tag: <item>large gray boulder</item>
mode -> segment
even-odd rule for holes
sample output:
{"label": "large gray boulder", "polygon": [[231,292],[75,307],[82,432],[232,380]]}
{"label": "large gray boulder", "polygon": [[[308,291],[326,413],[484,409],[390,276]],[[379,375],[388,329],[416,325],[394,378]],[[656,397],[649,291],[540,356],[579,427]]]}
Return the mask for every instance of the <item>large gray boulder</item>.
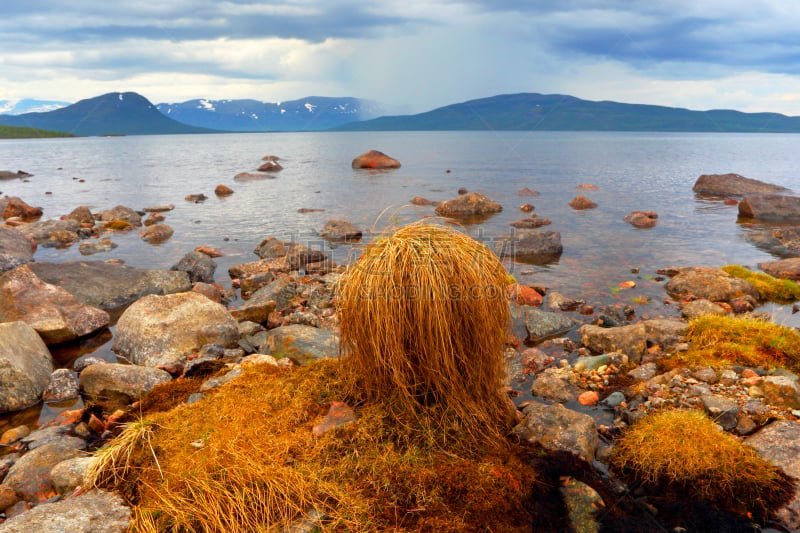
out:
{"label": "large gray boulder", "polygon": [[697,267],[684,269],[669,280],[665,285],[665,289],[672,298],[681,299],[691,295],[697,298],[703,298],[715,302],[729,302],[747,296],[759,299],[760,295],[750,283],[734,277],[720,269],[716,268]]}
{"label": "large gray boulder", "polygon": [[96,490],[53,503],[44,503],[8,520],[0,526],[0,533],[123,533],[129,528],[131,511],[119,494]]}
{"label": "large gray boulder", "polygon": [[185,272],[141,269],[115,263],[108,263],[100,261],[74,261],[76,262],[53,263],[37,262],[31,263],[30,268],[44,281],[62,287],[74,295],[79,302],[112,312],[117,311],[144,296],[152,294],[167,294],[187,291],[191,289],[189,277]]}
{"label": "large gray boulder", "polygon": [[110,320],[108,313],[98,308],[82,304],[65,289],[42,281],[26,264],[0,275],[0,322],[23,321],[27,323],[37,331],[46,344],[58,344],[91,334],[107,326]]}
{"label": "large gray boulder", "polygon": [[735,173],[721,174],[703,175],[699,176],[692,190],[697,193],[723,197],[739,197],[756,194],[766,194],[783,192],[789,190],[780,186],[745,177]]}
{"label": "large gray boulder", "polygon": [[502,258],[510,258],[516,261],[533,264],[545,264],[557,260],[563,251],[560,232],[549,230],[515,230],[510,236],[498,239],[494,246],[495,253]]}
{"label": "large gray boulder", "polygon": [[[800,422],[785,420],[780,420],[770,424],[745,440],[745,443],[754,448],[760,456],[784,470],[785,473],[800,480]],[[800,488],[798,488],[792,501],[783,508],[777,511],[776,517],[789,527],[793,531],[800,531]]]}
{"label": "large gray boulder", "polygon": [[800,221],[800,197],[789,196],[774,194],[760,194],[745,197],[739,204],[739,215],[743,217],[760,219],[762,220],[784,222],[796,222]]}
{"label": "large gray boulder", "polygon": [[646,352],[647,346],[647,330],[644,323],[608,328],[588,324],[580,327],[582,344],[595,353],[606,353],[618,351],[628,356],[631,362],[638,363]]}
{"label": "large gray boulder", "polygon": [[513,430],[519,437],[543,448],[548,451],[567,451],[590,463],[594,460],[598,445],[596,422],[588,415],[570,410],[560,404],[546,405],[534,401],[523,410],[524,418]]}
{"label": "large gray boulder", "polygon": [[149,295],[132,304],[121,316],[117,324],[114,349],[131,363],[155,367],[160,366],[171,367],[177,363],[183,364],[190,353],[197,352],[205,344],[218,344],[228,347],[234,347],[239,339],[237,322],[226,308],[197,293],[188,292],[161,296]]}
{"label": "large gray boulder", "polygon": [[116,400],[121,400],[128,403],[139,400],[156,385],[171,381],[172,377],[168,372],[157,368],[146,367],[113,363],[90,365],[82,371],[79,378],[81,387],[86,395],[92,398],[110,398]]}
{"label": "large gray boulder", "polygon": [[35,248],[34,242],[18,230],[0,225],[0,273],[1,273],[32,261]]}
{"label": "large gray boulder", "polygon": [[38,402],[49,382],[54,366],[53,360],[47,347],[33,328],[21,321],[0,323],[0,412],[17,411]]}

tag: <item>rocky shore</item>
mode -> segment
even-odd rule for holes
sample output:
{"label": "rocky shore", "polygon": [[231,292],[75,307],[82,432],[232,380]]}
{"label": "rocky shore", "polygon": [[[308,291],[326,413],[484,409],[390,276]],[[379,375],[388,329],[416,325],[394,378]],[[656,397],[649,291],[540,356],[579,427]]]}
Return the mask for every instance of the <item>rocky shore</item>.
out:
{"label": "rocky shore", "polygon": [[[119,494],[84,488],[84,475],[95,460],[91,453],[110,441],[168,384],[192,383],[178,402],[201,403],[218,388],[236,380],[246,366],[263,364],[289,368],[339,356],[336,282],[348,266],[335,264],[324,252],[268,235],[254,247],[255,260],[229,268],[230,288],[217,283],[216,250],[206,247],[189,252],[169,270],[136,269],[114,261],[39,262],[34,257],[38,246],[79,246],[82,256],[104,252],[114,245],[104,237],[120,231],[139,231],[147,242],[169,239],[174,233],[163,218],[170,205],[138,209],[122,206],[94,212],[83,206],[50,221],[18,197],[0,198],[0,413],[12,413],[35,404],[76,405],[44,424],[0,425],[0,531],[126,531],[132,512]],[[705,412],[718,426],[794,477],[800,476],[800,359],[743,363],[693,357],[701,343],[691,329],[702,317],[719,316],[763,323],[759,307],[770,298],[763,289],[722,269],[660,265],[651,272],[631,272],[631,281],[619,290],[633,289],[637,276],[649,275],[664,282],[664,299],[675,312],[652,318],[639,318],[634,307],[609,304],[598,309],[586,304],[579,294],[561,294],[558,288],[510,284],[509,298],[514,324],[506,349],[508,394],[519,410],[514,435],[552,453],[568,453],[581,467],[563,472],[578,481],[598,507],[612,506],[626,498],[647,500],[647,493],[630,494],[608,463],[616,440],[627,428],[651,413],[671,407]],[[695,191],[741,202],[739,215],[786,223],[799,218],[800,205],[736,174],[713,178],[701,176]],[[496,242],[494,253],[508,261],[521,258],[547,261],[563,252],[559,231],[519,229]],[[87,356],[67,369],[52,357],[52,347],[103,334],[114,324],[113,345],[117,363]],[[437,213],[454,217],[479,217],[503,207],[475,192],[438,204]],[[800,490],[791,502],[772,516],[774,526],[800,530]],[[333,220],[324,228],[325,237],[345,243],[362,238],[362,230],[345,221]],[[781,279],[798,279],[797,266],[789,259],[759,266]],[[657,214],[633,210],[629,222],[640,229],[655,226]],[[783,243],[784,256],[800,256],[791,240]],[[581,196],[574,209],[596,208],[591,201]],[[379,168],[373,163],[352,162],[354,168]],[[400,163],[381,161],[385,168],[396,168]],[[745,197],[752,189],[771,193]],[[222,185],[217,194],[235,194]],[[791,228],[780,226],[781,236]]]}

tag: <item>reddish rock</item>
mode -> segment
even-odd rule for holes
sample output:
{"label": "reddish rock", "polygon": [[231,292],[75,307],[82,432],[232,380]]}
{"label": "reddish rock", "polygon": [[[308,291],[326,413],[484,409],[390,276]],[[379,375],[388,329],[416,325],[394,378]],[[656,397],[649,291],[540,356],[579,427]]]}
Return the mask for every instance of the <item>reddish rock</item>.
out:
{"label": "reddish rock", "polygon": [[800,258],[796,257],[760,263],[758,265],[759,268],[771,276],[778,278],[800,281]]}
{"label": "reddish rock", "polygon": [[581,393],[578,397],[578,401],[581,405],[588,406],[592,406],[596,405],[599,401],[599,394],[595,391],[588,391]]}
{"label": "reddish rock", "polygon": [[693,191],[697,193],[718,196],[742,196],[756,194],[765,194],[778,193],[788,190],[783,187],[744,177],[738,174],[732,173],[726,174],[700,175],[693,187]]}
{"label": "reddish rock", "polygon": [[5,486],[0,486],[0,510],[4,511],[8,508],[15,504],[19,501],[16,491],[9,487]]}
{"label": "reddish rock", "polygon": [[233,194],[234,192],[232,189],[223,184],[220,184],[215,187],[214,193],[218,196],[228,196]]}
{"label": "reddish rock", "polygon": [[516,193],[520,196],[537,196],[540,194],[539,192],[526,187]]}
{"label": "reddish rock", "polygon": [[151,226],[157,224],[166,220],[165,214],[157,213],[151,213],[144,219],[144,226]]}
{"label": "reddish rock", "polygon": [[581,195],[578,195],[571,200],[568,204],[571,207],[576,210],[584,210],[598,207],[596,203]]}
{"label": "reddish rock", "polygon": [[509,223],[510,226],[520,229],[533,229],[549,225],[553,222],[549,219],[534,217],[529,218],[523,219]]}
{"label": "reddish rock", "polygon": [[23,438],[27,437],[31,432],[29,427],[25,425],[21,425],[5,431],[0,438],[0,445],[7,446],[16,442]]}
{"label": "reddish rock", "polygon": [[87,206],[79,206],[63,218],[77,220],[82,226],[92,228],[95,223],[94,218],[90,210]]}
{"label": "reddish rock", "polygon": [[239,181],[243,180],[262,179],[271,179],[275,177],[275,176],[264,173],[259,173],[243,172],[234,176],[234,180],[239,180]]}
{"label": "reddish rock", "polygon": [[195,194],[190,194],[186,196],[185,195],[185,200],[194,203],[200,203],[208,199],[208,198],[205,194],[201,193],[193,193]]}
{"label": "reddish rock", "polygon": [[171,227],[165,224],[153,224],[155,225],[148,226],[139,232],[139,235],[141,239],[151,244],[158,244],[166,241],[175,233]]}
{"label": "reddish rock", "polygon": [[518,208],[522,211],[528,213],[534,211],[535,207],[531,204],[523,204]]}
{"label": "reddish rock", "polygon": [[223,255],[222,251],[218,248],[205,245],[200,245],[202,246],[198,246],[193,250],[196,252],[202,253],[208,256],[213,258],[220,257]]}
{"label": "reddish rock", "polygon": [[638,228],[650,228],[656,225],[658,216],[655,212],[649,211],[634,211],[625,217],[623,220]]}
{"label": "reddish rock", "polygon": [[600,190],[598,189],[600,188],[595,185],[591,184],[580,184],[575,187],[576,190]]}
{"label": "reddish rock", "polygon": [[399,161],[377,150],[371,150],[356,157],[352,162],[351,166],[355,169],[384,169],[399,168],[401,165]]}
{"label": "reddish rock", "polygon": [[261,172],[277,172],[283,170],[283,168],[277,161],[269,159],[271,160],[266,160],[263,164],[259,166],[257,170]]}
{"label": "reddish rock", "polygon": [[262,161],[277,161],[281,159],[277,156],[273,155],[267,155],[262,157]]}
{"label": "reddish rock", "polygon": [[724,201],[724,205],[733,206],[739,205],[738,204],[738,200],[737,200],[733,198],[726,198]]}
{"label": "reddish rock", "polygon": [[19,217],[25,220],[35,219],[42,216],[42,209],[38,207],[32,207],[17,197],[11,197],[9,198],[0,199],[0,210],[2,213],[2,219],[8,219],[14,217]]}
{"label": "reddish rock", "polygon": [[302,214],[320,212],[324,212],[324,209],[310,208],[301,208],[297,210],[297,212]]}
{"label": "reddish rock", "polygon": [[421,206],[431,206],[436,204],[436,202],[430,200],[423,197],[413,197],[410,202],[414,205]]}
{"label": "reddish rock", "polygon": [[521,305],[538,306],[542,305],[543,301],[542,295],[533,288],[516,283],[509,286],[508,289],[509,298],[517,303]]}
{"label": "reddish rock", "polygon": [[222,303],[224,297],[224,293],[220,285],[201,282],[196,282],[190,291],[198,293],[217,303]]}
{"label": "reddish rock", "polygon": [[312,430],[313,435],[318,437],[333,429],[345,426],[355,422],[355,413],[352,408],[345,403],[338,401],[332,402],[329,410],[321,423],[314,426]]}
{"label": "reddish rock", "polygon": [[482,194],[473,192],[462,195],[456,198],[439,203],[435,210],[438,215],[447,217],[470,216],[484,216],[502,211],[502,206],[488,198]]}
{"label": "reddish rock", "polygon": [[773,221],[795,222],[800,221],[800,197],[789,196],[774,194],[758,194],[745,197],[739,204],[738,209],[739,215],[742,217]]}
{"label": "reddish rock", "polygon": [[167,212],[173,210],[175,206],[172,203],[167,205],[150,206],[143,208],[143,211],[149,213],[163,212]]}

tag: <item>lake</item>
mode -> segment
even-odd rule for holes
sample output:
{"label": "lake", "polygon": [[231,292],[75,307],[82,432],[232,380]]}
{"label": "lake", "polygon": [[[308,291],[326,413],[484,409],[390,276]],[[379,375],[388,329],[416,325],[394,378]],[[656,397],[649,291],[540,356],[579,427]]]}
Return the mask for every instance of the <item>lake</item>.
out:
{"label": "lake", "polygon": [[[331,252],[339,264],[356,257],[360,245],[330,245],[315,235],[329,219],[344,219],[374,232],[433,214],[432,209],[408,205],[415,195],[441,201],[455,197],[459,188],[481,192],[503,205],[503,211],[480,224],[465,226],[465,231],[487,243],[510,232],[509,222],[528,216],[517,209],[524,203],[534,203],[537,215],[553,220],[545,229],[561,231],[564,253],[557,262],[546,265],[507,264],[508,269],[523,283],[544,286],[597,306],[617,302],[633,304],[639,317],[676,313],[674,306],[664,304],[663,281],[654,280],[655,270],[667,266],[743,264],[755,268],[758,262],[775,258],[749,244],[742,236],[753,228],[737,223],[737,207],[696,197],[691,188],[700,174],[730,172],[800,190],[800,135],[758,134],[541,132],[320,132],[108,137],[0,141],[0,169],[28,171],[33,178],[0,182],[1,194],[21,197],[26,203],[44,208],[44,218],[57,218],[84,204],[94,212],[121,204],[139,210],[147,206],[174,204],[165,221],[176,231],[168,242],[153,246],[140,240],[137,232],[109,235],[120,246],[111,252],[82,257],[76,244],[69,249],[39,248],[34,259],[48,261],[121,259],[133,267],[168,268],[199,244],[220,247],[226,256],[217,259],[217,280],[229,288],[228,267],[257,259],[252,250],[267,236],[307,242]],[[351,170],[352,158],[372,148],[398,159],[403,167],[389,171]],[[256,169],[265,155],[277,155],[284,169],[272,179],[234,181],[235,174]],[[622,220],[632,210],[652,210],[659,214],[657,227],[638,230]],[[596,209],[575,212],[566,203],[577,194],[584,194],[599,205]],[[768,306],[779,322],[800,325],[785,307]],[[229,185],[236,193],[218,199],[212,191],[219,184]],[[209,198],[203,203],[186,202],[185,195],[203,193]],[[541,192],[537,197],[520,197],[516,193],[525,187]],[[638,287],[620,292],[619,282],[634,280]],[[597,191],[576,191],[577,184],[596,184]],[[302,208],[325,210],[306,214],[297,213]],[[98,351],[108,351],[111,342],[104,342]]]}

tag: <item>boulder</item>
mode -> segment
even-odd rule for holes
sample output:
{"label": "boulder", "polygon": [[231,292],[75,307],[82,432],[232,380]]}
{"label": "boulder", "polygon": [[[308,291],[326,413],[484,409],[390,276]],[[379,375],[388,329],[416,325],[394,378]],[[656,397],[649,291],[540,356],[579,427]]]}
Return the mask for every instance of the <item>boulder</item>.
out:
{"label": "boulder", "polygon": [[549,225],[553,222],[548,219],[533,216],[533,217],[526,218],[522,219],[509,223],[509,225],[515,228],[520,229],[534,229],[548,225]]}
{"label": "boulder", "polygon": [[349,222],[342,220],[329,220],[319,234],[324,238],[334,240],[354,240],[362,238],[362,231],[355,225]]}
{"label": "boulder", "polygon": [[563,250],[560,233],[556,231],[522,230],[516,230],[508,237],[499,238],[495,243],[494,250],[501,258],[510,258],[516,261],[534,264],[544,264],[555,261],[559,258]]}
{"label": "boulder", "polygon": [[118,205],[112,209],[103,211],[96,213],[95,218],[102,222],[107,222],[117,220],[121,220],[127,222],[133,226],[141,226],[141,215],[132,209],[121,205]]}
{"label": "boulder", "polygon": [[730,302],[748,296],[758,300],[760,296],[756,289],[748,282],[734,277],[720,269],[704,267],[682,269],[665,284],[665,289],[670,296],[675,299],[681,299],[691,296],[702,298],[715,302]]}
{"label": "boulder", "polygon": [[234,192],[232,189],[227,186],[223,184],[218,184],[220,185],[217,185],[214,191],[215,194],[220,197],[229,196],[233,194]]}
{"label": "boulder", "polygon": [[33,502],[44,501],[52,496],[53,489],[50,471],[55,465],[63,461],[77,457],[82,453],[80,449],[61,442],[53,442],[31,450],[20,458],[10,469],[2,485],[12,487],[23,500]]}
{"label": "boulder", "polygon": [[0,170],[0,180],[7,180],[30,177],[34,175],[25,172],[20,170],[16,172],[9,171],[5,170]]}
{"label": "boulder", "polygon": [[121,400],[125,403],[130,403],[139,400],[158,384],[168,382],[173,379],[169,373],[162,369],[126,364],[109,363],[90,365],[81,372],[79,379],[81,388],[89,398]]}
{"label": "boulder", "polygon": [[50,473],[52,482],[55,490],[58,494],[66,495],[71,492],[77,487],[84,485],[84,478],[87,471],[94,463],[98,457],[77,457],[58,463],[52,468]]}
{"label": "boulder", "polygon": [[679,343],[683,342],[688,325],[685,321],[675,318],[657,318],[642,321],[645,327],[647,342],[651,345],[660,345],[665,351],[670,351]]}
{"label": "boulder", "polygon": [[120,495],[99,490],[94,490],[83,494],[52,503],[41,504],[28,511],[7,520],[0,528],[3,533],[64,533],[122,533],[128,530],[131,512]]}
{"label": "boulder", "polygon": [[263,164],[259,166],[257,170],[261,172],[277,172],[282,170],[283,168],[277,161],[273,160],[266,160]]}
{"label": "boulder", "polygon": [[174,231],[171,227],[165,224],[157,223],[146,227],[139,232],[139,237],[146,242],[153,244],[159,244],[165,242],[173,235]]}
{"label": "boulder", "polygon": [[582,195],[578,195],[573,198],[568,204],[572,209],[579,210],[584,210],[596,208],[597,204],[586,197]]}
{"label": "boulder", "polygon": [[7,197],[3,198],[0,198],[0,213],[4,220],[15,217],[18,217],[24,220],[29,220],[41,217],[43,213],[42,209],[38,207],[32,207],[18,197]]}
{"label": "boulder", "polygon": [[800,281],[800,257],[796,258],[790,258],[779,260],[759,263],[758,266],[761,270],[774,277],[779,278]]}
{"label": "boulder", "polygon": [[50,352],[35,330],[25,322],[12,322],[0,323],[0,412],[17,411],[38,402],[49,381],[54,365]]}
{"label": "boulder", "polygon": [[800,221],[800,197],[789,196],[773,194],[760,194],[745,197],[739,204],[739,216],[749,218],[779,222],[796,222]]}
{"label": "boulder", "polygon": [[530,306],[523,306],[525,325],[528,336],[527,341],[534,342],[540,341],[550,337],[562,334],[574,326],[573,320],[563,314],[544,311]]}
{"label": "boulder", "polygon": [[692,301],[681,303],[681,312],[682,316],[688,319],[693,319],[708,315],[727,315],[728,311],[723,307],[710,301],[707,299],[702,298]]}
{"label": "boulder", "polygon": [[274,301],[277,309],[282,310],[288,308],[292,300],[297,294],[297,284],[286,277],[282,277],[277,279],[258,289],[250,296],[250,301],[255,301],[262,304],[270,301]]}
{"label": "boulder", "polygon": [[[800,422],[785,420],[780,420],[771,423],[750,437],[746,438],[744,442],[755,449],[761,457],[771,462],[782,469],[785,473],[800,480]],[[800,487],[796,490],[793,500],[775,513],[775,517],[782,521],[790,530],[795,531],[800,530]]]}
{"label": "boulder", "polygon": [[560,404],[546,405],[534,401],[523,410],[524,419],[514,428],[513,432],[522,439],[539,446],[548,451],[563,451],[572,453],[590,464],[594,460],[598,445],[597,427],[593,419],[588,415],[576,412],[566,408]]}
{"label": "boulder", "polygon": [[237,323],[226,308],[197,293],[187,292],[162,296],[155,295],[145,296],[130,306],[121,316],[117,324],[114,348],[118,353],[134,364],[155,367],[161,365],[168,366],[184,362],[188,354],[196,352],[204,345],[214,343],[229,347],[234,347],[239,339]]}
{"label": "boulder", "polygon": [[144,296],[152,294],[167,294],[187,291],[191,289],[191,283],[186,273],[162,270],[150,270],[131,267],[116,263],[108,263],[100,261],[77,261],[60,263],[33,262],[30,267],[43,281],[62,287],[72,294],[81,303],[112,312],[117,311]]}
{"label": "boulder", "polygon": [[755,246],[769,253],[785,258],[800,257],[800,226],[785,226],[765,230],[748,232],[743,235],[745,239]]}
{"label": "boulder", "polygon": [[629,223],[635,227],[640,229],[651,228],[656,225],[658,216],[655,212],[649,211],[634,211],[625,217],[624,216],[624,221]]}
{"label": "boulder", "polygon": [[88,206],[79,206],[63,218],[77,221],[80,224],[85,227],[93,227],[95,223],[94,217],[90,210]]}
{"label": "boulder", "polygon": [[259,348],[261,353],[271,354],[277,358],[288,357],[302,364],[315,359],[339,357],[339,338],[330,331],[304,325],[288,325],[269,330],[266,334],[265,341]]}
{"label": "boulder", "polygon": [[607,328],[588,324],[581,326],[580,331],[583,345],[592,351],[598,353],[605,353],[619,351],[628,356],[631,362],[638,363],[646,352],[647,346],[647,333],[646,326],[642,323],[632,325]]}
{"label": "boulder", "polygon": [[756,194],[764,194],[777,193],[788,190],[783,187],[744,177],[738,174],[732,173],[722,174],[703,175],[699,176],[693,188],[694,192],[702,194],[724,197],[734,196],[739,197]]}
{"label": "boulder", "polygon": [[52,220],[42,220],[19,226],[16,229],[31,239],[36,243],[45,247],[57,247],[68,246],[79,240],[78,232],[80,225],[77,221],[69,219],[56,219]]}
{"label": "boulder", "polygon": [[0,321],[8,322],[20,320],[27,323],[37,331],[46,344],[56,344],[72,340],[90,334],[107,326],[111,320],[108,313],[100,309],[80,303],[76,298],[65,289],[42,281],[31,269],[28,265],[23,265],[0,275]]}
{"label": "boulder", "polygon": [[390,169],[399,168],[401,165],[399,161],[377,150],[371,150],[354,158],[351,165],[353,169]]}
{"label": "boulder", "polygon": [[60,402],[66,400],[78,398],[80,394],[78,381],[75,376],[74,372],[65,368],[55,370],[51,375],[49,382],[42,394],[42,400],[45,402]]}
{"label": "boulder", "polygon": [[24,234],[16,229],[0,226],[0,273],[1,273],[32,261],[36,246],[33,241]]}
{"label": "boulder", "polygon": [[215,283],[214,275],[217,265],[210,256],[200,252],[193,251],[188,253],[177,263],[169,269],[173,271],[182,271],[187,273],[191,282]]}
{"label": "boulder", "polygon": [[559,368],[548,368],[537,375],[532,384],[531,389],[531,393],[535,396],[548,401],[563,403],[575,401],[581,391],[573,384],[569,380],[570,372]]}
{"label": "boulder", "polygon": [[436,206],[435,211],[438,215],[445,217],[479,217],[491,215],[502,211],[502,206],[482,194],[475,192],[461,195],[453,199],[441,202]]}

